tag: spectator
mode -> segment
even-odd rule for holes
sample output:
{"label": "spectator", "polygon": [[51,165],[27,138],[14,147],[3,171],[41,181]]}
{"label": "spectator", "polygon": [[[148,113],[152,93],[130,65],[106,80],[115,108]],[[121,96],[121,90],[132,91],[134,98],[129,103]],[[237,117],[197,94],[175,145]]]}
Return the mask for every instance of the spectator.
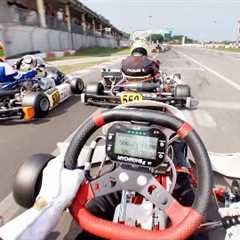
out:
{"label": "spectator", "polygon": [[64,19],[64,13],[62,8],[60,8],[57,12],[57,20],[62,22]]}

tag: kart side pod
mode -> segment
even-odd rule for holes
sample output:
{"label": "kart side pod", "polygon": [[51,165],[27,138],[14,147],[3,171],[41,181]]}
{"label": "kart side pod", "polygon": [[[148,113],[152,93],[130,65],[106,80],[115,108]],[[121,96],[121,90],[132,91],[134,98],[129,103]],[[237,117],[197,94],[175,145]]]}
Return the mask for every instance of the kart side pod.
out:
{"label": "kart side pod", "polygon": [[36,198],[40,190],[42,181],[42,173],[47,164],[51,159],[56,158],[52,155],[48,154],[38,154],[34,155],[21,166],[18,171],[16,175],[15,181],[13,187],[13,195],[16,202],[21,206],[25,208],[29,208],[33,206]]}

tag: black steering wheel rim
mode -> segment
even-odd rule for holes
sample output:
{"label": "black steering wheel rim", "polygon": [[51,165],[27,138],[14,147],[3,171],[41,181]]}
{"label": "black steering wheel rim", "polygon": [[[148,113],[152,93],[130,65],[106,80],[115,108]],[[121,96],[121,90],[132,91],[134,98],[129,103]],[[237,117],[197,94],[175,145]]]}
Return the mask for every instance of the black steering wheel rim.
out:
{"label": "black steering wheel rim", "polygon": [[116,121],[137,121],[148,122],[171,129],[179,134],[181,138],[184,138],[190,149],[194,157],[196,164],[198,186],[195,199],[192,207],[197,210],[200,214],[205,215],[205,214],[210,197],[212,188],[212,177],[210,160],[206,149],[201,139],[194,129],[191,128],[191,126],[180,119],[166,113],[148,111],[144,111],[133,109],[113,109],[107,111],[99,112],[90,117],[85,123],[77,132],[73,138],[67,150],[64,163],[66,168],[72,170],[77,167],[77,159],[82,149],[90,136],[99,128],[106,124]]}

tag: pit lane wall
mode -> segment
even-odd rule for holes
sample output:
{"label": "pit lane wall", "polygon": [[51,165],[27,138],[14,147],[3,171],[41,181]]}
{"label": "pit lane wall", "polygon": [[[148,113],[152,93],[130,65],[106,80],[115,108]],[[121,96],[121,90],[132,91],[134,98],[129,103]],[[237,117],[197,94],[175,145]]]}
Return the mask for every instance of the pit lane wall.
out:
{"label": "pit lane wall", "polygon": [[68,49],[72,49],[77,50],[80,48],[96,47],[95,46],[112,48],[119,47],[119,42],[115,39],[110,37],[102,38],[103,37],[85,35],[60,31],[44,28],[33,27],[27,26],[6,26],[0,25],[0,40],[5,44],[8,56],[13,56],[25,52],[39,51],[43,52],[60,51],[64,51]]}

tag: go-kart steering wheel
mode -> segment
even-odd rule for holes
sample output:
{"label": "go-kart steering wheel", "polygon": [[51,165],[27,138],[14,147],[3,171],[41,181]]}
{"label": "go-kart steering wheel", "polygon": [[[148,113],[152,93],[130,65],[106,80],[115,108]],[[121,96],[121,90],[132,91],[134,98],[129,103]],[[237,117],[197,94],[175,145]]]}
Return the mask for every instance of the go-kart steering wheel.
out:
{"label": "go-kart steering wheel", "polygon": [[[194,131],[190,125],[177,118],[165,113],[155,112],[150,112],[133,109],[115,109],[108,111],[100,112],[89,118],[81,129],[75,135],[65,155],[65,167],[69,169],[75,169],[77,166],[77,159],[82,149],[90,136],[99,128],[106,124],[116,121],[127,121],[146,122],[168,128],[176,132],[178,136],[185,140],[189,147],[196,162],[198,187],[192,207],[184,207],[174,199],[172,195],[165,190],[161,184],[149,173],[135,171],[119,167],[113,171],[89,182],[82,184],[76,197],[71,207],[71,213],[76,221],[80,224],[81,228],[95,235],[107,239],[130,240],[174,240],[185,239],[192,235],[198,228],[203,221],[210,197],[212,186],[212,175],[210,162],[208,154],[204,145],[198,134]],[[101,219],[91,214],[85,206],[87,202],[97,197],[112,193],[120,190],[128,190],[136,192],[142,195],[158,208],[162,210],[167,214],[171,221],[171,225],[166,230],[154,230],[150,231],[130,226]]]}

